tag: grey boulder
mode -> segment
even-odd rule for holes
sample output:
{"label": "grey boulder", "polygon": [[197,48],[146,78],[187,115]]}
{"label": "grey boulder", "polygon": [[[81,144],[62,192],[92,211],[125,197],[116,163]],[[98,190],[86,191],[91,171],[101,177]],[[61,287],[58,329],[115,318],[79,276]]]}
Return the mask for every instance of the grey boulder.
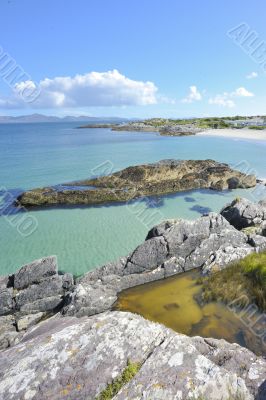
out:
{"label": "grey boulder", "polygon": [[35,261],[20,268],[20,269],[14,276],[14,289],[23,289],[33,284],[38,284],[44,279],[52,276],[58,274],[57,264],[57,260],[55,256],[52,256],[44,258]]}
{"label": "grey boulder", "polygon": [[230,204],[226,206],[222,209],[221,214],[227,221],[237,229],[241,229],[249,227],[253,227],[257,226],[261,227],[261,234],[265,230],[266,232],[266,211],[265,200],[258,203],[254,203],[244,198],[240,198],[235,200]]}

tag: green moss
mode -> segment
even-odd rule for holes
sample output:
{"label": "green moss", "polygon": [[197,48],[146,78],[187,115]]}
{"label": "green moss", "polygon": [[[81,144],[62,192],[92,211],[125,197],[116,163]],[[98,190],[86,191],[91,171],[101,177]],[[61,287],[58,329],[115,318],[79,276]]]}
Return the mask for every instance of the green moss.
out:
{"label": "green moss", "polygon": [[111,399],[120,391],[122,387],[132,380],[137,373],[140,369],[141,365],[141,363],[133,363],[129,361],[128,360],[127,366],[122,373],[120,377],[117,378],[104,389],[97,398],[97,400],[109,400]]}
{"label": "green moss", "polygon": [[205,301],[221,301],[228,303],[235,300],[239,302],[239,306],[247,306],[247,300],[249,304],[254,303],[258,306],[261,311],[266,311],[266,252],[261,253],[253,253],[242,260],[235,263],[221,271],[213,273],[210,277],[203,279],[203,292],[202,296]]}

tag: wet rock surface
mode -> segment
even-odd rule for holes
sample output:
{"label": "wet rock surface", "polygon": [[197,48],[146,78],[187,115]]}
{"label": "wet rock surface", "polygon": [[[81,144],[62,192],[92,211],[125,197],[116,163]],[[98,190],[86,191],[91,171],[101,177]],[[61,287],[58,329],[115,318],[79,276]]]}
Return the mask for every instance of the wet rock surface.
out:
{"label": "wet rock surface", "polygon": [[141,363],[140,371],[126,384],[122,387],[114,398],[119,400],[146,399],[177,399],[181,400],[205,398],[209,400],[220,400],[224,398],[236,398],[265,400],[265,387],[266,361],[235,344],[230,344],[222,340],[206,339],[198,337],[191,338],[175,333],[161,325],[150,322],[135,314],[118,312],[108,312],[95,316],[78,319],[74,317],[61,318],[55,317],[41,323],[27,332],[20,343],[0,353],[0,394],[4,400],[55,400],[59,399],[78,400],[95,400],[113,379],[120,378],[129,361]]}
{"label": "wet rock surface", "polygon": [[221,163],[211,160],[163,160],[157,163],[133,166],[114,173],[109,175],[70,184],[72,188],[59,190],[52,187],[35,189],[22,193],[17,200],[17,204],[27,207],[57,205],[75,205],[82,204],[89,205],[113,202],[126,202],[139,197],[160,195],[174,193],[187,190],[203,188],[207,189],[220,190],[252,187],[256,185],[256,177],[253,175],[247,175],[232,169],[226,164]]}

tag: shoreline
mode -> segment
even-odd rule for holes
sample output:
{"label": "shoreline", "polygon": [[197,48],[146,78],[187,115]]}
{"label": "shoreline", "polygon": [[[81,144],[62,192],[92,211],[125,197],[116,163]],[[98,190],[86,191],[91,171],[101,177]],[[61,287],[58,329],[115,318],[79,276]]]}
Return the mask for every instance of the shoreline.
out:
{"label": "shoreline", "polygon": [[228,128],[224,129],[211,129],[207,130],[197,133],[197,136],[203,136],[222,137],[234,139],[242,139],[255,140],[259,140],[266,141],[266,130],[264,131],[259,131],[247,129],[235,129]]}

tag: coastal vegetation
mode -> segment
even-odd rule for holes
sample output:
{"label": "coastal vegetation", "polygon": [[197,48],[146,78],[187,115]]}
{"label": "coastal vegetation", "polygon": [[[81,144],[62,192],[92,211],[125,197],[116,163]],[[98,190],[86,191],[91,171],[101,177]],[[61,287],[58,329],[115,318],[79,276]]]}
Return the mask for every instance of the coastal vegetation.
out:
{"label": "coastal vegetation", "polygon": [[69,204],[75,205],[80,204],[101,204],[111,202],[127,202],[139,197],[162,195],[188,190],[197,189],[202,189],[223,190],[241,188],[248,188],[256,186],[256,179],[255,175],[247,175],[236,170],[231,169],[227,164],[219,163],[213,160],[163,160],[157,163],[132,166],[125,169],[109,175],[72,183],[70,188],[69,186],[38,188],[22,193],[17,199],[17,205],[28,206],[46,206],[58,204],[60,205]]}
{"label": "coastal vegetation", "polygon": [[106,388],[99,395],[96,400],[110,400],[120,391],[122,387],[132,380],[137,373],[141,367],[141,363],[134,363],[129,360],[126,367],[120,376],[112,381],[112,383],[108,384]]}
{"label": "coastal vegetation", "polygon": [[77,128],[109,128],[115,131],[150,132],[159,132],[160,135],[165,136],[186,136],[195,135],[200,132],[209,129],[241,129],[246,128],[262,130],[266,128],[266,116],[234,116],[232,117],[216,117],[175,119],[167,118],[153,118],[142,120],[137,120],[124,123],[87,125],[80,126]]}
{"label": "coastal vegetation", "polygon": [[266,126],[265,125],[261,126],[252,125],[248,127],[249,129],[258,130],[265,130],[266,128]]}
{"label": "coastal vegetation", "polygon": [[241,307],[246,306],[249,304],[255,303],[261,311],[266,311],[266,252],[254,253],[239,261],[232,264],[232,265],[221,271],[212,273],[208,278],[200,278],[198,282],[203,284],[203,298],[206,302],[213,301],[221,301],[227,303],[233,302]]}

